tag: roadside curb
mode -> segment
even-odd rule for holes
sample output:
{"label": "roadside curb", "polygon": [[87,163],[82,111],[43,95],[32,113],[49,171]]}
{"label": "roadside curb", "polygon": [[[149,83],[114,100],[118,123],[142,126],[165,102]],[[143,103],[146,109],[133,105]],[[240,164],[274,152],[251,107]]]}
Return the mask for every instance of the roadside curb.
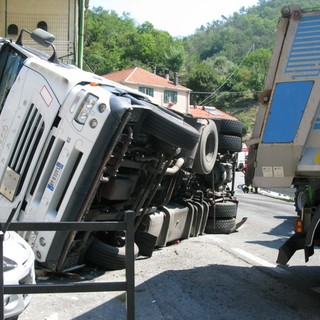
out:
{"label": "roadside curb", "polygon": [[[294,202],[294,196],[293,192],[290,196],[291,191],[286,194],[282,192],[276,192],[278,191],[262,188],[257,188],[257,193],[262,195],[266,196],[283,200],[287,201]],[[238,185],[238,189],[243,190],[244,183],[240,185]],[[251,191],[250,193],[252,193]]]}
{"label": "roadside curb", "polygon": [[282,193],[278,193],[278,192],[266,189],[260,188],[258,188],[258,193],[260,194],[274,198],[275,198],[288,201],[294,201],[294,200],[293,196],[290,196]]}

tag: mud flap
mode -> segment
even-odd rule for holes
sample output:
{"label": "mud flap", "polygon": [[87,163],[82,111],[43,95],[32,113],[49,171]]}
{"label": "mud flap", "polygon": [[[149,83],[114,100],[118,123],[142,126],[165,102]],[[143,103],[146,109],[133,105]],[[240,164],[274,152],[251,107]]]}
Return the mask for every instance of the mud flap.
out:
{"label": "mud flap", "polygon": [[297,250],[305,248],[305,243],[306,237],[305,239],[305,234],[297,233],[292,236],[279,248],[278,257],[276,262],[279,264],[285,265],[290,259]]}
{"label": "mud flap", "polygon": [[308,262],[310,256],[314,255],[314,247],[313,247],[315,232],[319,224],[320,220],[320,206],[314,214],[311,221],[306,233],[296,233],[291,237],[280,247],[278,255],[277,263],[282,264],[286,264],[297,250],[304,249],[305,255],[305,262]]}
{"label": "mud flap", "polygon": [[135,234],[135,242],[137,245],[139,249],[139,254],[146,257],[151,257],[156,245],[157,239],[158,237],[143,231],[137,230]]}
{"label": "mud flap", "polygon": [[312,219],[307,231],[305,245],[305,260],[306,262],[310,259],[308,258],[314,254],[314,251],[313,246],[315,233],[320,221],[320,207],[318,207],[312,218]]}

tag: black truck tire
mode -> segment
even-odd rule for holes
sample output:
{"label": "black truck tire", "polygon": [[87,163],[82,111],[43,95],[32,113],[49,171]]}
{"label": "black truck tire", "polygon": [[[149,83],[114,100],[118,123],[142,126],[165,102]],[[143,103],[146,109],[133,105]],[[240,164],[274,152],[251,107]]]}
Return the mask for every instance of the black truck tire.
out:
{"label": "black truck tire", "polygon": [[200,135],[197,129],[185,122],[183,118],[170,111],[160,107],[155,107],[147,114],[145,119],[142,125],[143,130],[148,133],[169,144],[174,146],[189,150],[193,150],[199,140]]}
{"label": "black truck tire", "polygon": [[237,136],[221,134],[219,136],[219,146],[218,151],[223,153],[228,151],[233,152],[240,152],[242,149],[242,141],[241,137]]}
{"label": "black truck tire", "polygon": [[228,119],[221,119],[220,126],[220,134],[234,135],[235,136],[242,137],[242,122],[238,120]]}
{"label": "black truck tire", "polygon": [[210,234],[229,234],[235,231],[236,229],[236,220],[235,218],[227,219],[218,219],[208,218],[205,230],[205,233]]}
{"label": "black truck tire", "polygon": [[237,214],[237,203],[229,201],[225,201],[227,202],[219,202],[215,203],[214,207],[212,206],[210,206],[209,217],[212,218],[221,219],[236,218]]}
{"label": "black truck tire", "polygon": [[[104,242],[97,238],[94,238],[87,250],[85,256],[85,260],[95,265],[108,270],[120,270],[125,268],[126,258],[125,247],[116,247],[108,244]],[[134,244],[134,255],[136,259],[138,252],[138,248],[136,244]]]}
{"label": "black truck tire", "polygon": [[207,125],[202,130],[198,147],[194,161],[193,167],[193,171],[198,174],[209,174],[212,170],[215,164],[217,156],[218,148],[218,134],[216,125],[213,121],[209,121]]}

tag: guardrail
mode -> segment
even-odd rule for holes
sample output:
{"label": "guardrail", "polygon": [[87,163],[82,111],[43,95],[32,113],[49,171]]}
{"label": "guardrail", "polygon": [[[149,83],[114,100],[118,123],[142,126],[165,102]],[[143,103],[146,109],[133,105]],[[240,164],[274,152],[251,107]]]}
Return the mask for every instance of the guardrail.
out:
{"label": "guardrail", "polygon": [[[135,286],[134,275],[134,211],[126,211],[122,221],[76,222],[21,222],[1,223],[0,240],[0,311],[0,319],[4,320],[4,294],[30,294],[47,293],[90,292],[113,291],[126,291],[126,304],[127,320],[134,320],[135,316],[135,299],[134,290]],[[4,285],[3,280],[3,247],[4,235],[7,230],[18,231],[39,231],[43,230],[50,231],[125,231],[126,235],[125,247],[126,253],[126,281],[110,282],[98,282],[92,283],[86,282],[61,284],[57,283],[53,284],[36,284],[14,285]]]}

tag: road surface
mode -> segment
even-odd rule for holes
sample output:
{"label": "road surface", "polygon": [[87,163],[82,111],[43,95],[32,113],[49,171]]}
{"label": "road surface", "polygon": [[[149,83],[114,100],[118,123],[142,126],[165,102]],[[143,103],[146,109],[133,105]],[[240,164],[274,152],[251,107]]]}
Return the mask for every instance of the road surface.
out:
{"label": "road surface", "polygon": [[[228,235],[214,235],[208,234],[182,241],[178,244],[155,251],[151,258],[138,257],[135,266],[135,300],[136,320],[163,320],[214,319],[221,320],[244,319],[248,320],[265,319],[311,320],[320,318],[319,290],[320,286],[319,267],[319,252],[305,265],[303,252],[296,254],[288,266],[276,266],[277,248],[291,235],[293,222],[295,217],[293,203],[259,194],[244,194],[238,187],[236,192],[239,202],[237,220],[247,217],[247,221],[238,231]],[[23,320],[62,320],[75,319],[80,320],[117,319],[126,319],[125,304],[125,295],[120,292],[102,292],[98,293],[50,294],[35,295],[29,307],[18,319]],[[85,276],[95,281],[113,281],[124,280],[124,271],[99,273],[99,270],[93,270]],[[242,174],[238,172],[236,186],[242,183]]]}

